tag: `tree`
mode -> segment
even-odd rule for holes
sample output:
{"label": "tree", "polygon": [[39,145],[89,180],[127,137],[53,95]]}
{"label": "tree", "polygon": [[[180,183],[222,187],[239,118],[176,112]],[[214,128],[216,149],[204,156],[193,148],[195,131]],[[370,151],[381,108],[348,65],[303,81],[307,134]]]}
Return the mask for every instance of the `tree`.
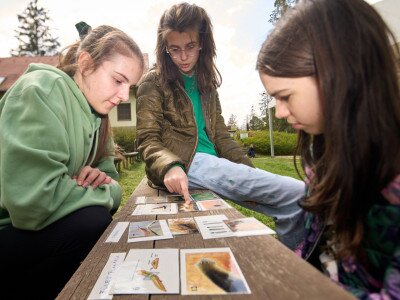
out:
{"label": "tree", "polygon": [[261,130],[265,128],[265,124],[260,118],[256,116],[254,108],[254,105],[252,105],[251,108],[249,124],[249,129],[252,130]]}
{"label": "tree", "polygon": [[[287,119],[279,119],[275,117],[273,117],[272,120],[272,126],[274,131],[277,131],[290,133],[294,133],[297,131],[285,120]],[[274,116],[275,116],[275,112],[276,110],[274,106],[271,110],[271,115]]]}
{"label": "tree", "polygon": [[297,1],[298,0],[275,0],[274,5],[275,9],[273,11],[270,15],[270,19],[267,21],[273,24],[275,24],[279,19],[285,13],[287,9],[294,5]]}
{"label": "tree", "polygon": [[231,127],[232,128],[237,128],[237,116],[233,114],[231,114],[228,121],[227,125]]}
{"label": "tree", "polygon": [[[295,131],[291,125],[287,123],[288,122],[284,119],[279,119],[275,117],[275,107],[270,107],[271,109],[272,125],[273,130],[276,131],[287,132],[294,133]],[[259,102],[260,109],[261,113],[261,119],[265,122],[267,130],[268,128],[269,130],[269,122],[267,112],[268,114],[268,104],[272,101],[272,97],[267,94],[264,92],[260,95],[262,96]]]}
{"label": "tree", "polygon": [[20,24],[17,30],[15,30],[19,45],[17,49],[11,50],[11,56],[36,56],[53,55],[57,54],[57,50],[60,45],[58,38],[54,38],[51,36],[49,26],[45,23],[50,20],[47,10],[38,6],[38,0],[32,0],[22,14],[18,14],[17,17]]}

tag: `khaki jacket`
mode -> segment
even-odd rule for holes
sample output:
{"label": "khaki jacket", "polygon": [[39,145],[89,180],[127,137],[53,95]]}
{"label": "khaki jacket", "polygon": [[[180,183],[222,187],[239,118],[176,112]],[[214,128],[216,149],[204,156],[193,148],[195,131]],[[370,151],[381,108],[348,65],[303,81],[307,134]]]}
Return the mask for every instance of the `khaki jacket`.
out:
{"label": "khaki jacket", "polygon": [[[165,173],[175,164],[180,164],[188,171],[196,151],[198,140],[197,128],[192,104],[183,87],[178,83],[172,88],[162,90],[156,70],[151,70],[142,80],[137,91],[137,130],[138,148],[146,164],[146,173],[153,186],[164,187],[163,181]],[[217,91],[213,90],[210,94],[201,95],[203,114],[206,126],[206,131],[209,138],[214,145],[219,157],[223,157],[233,162],[254,166],[236,142],[230,136],[221,113],[221,107]]]}

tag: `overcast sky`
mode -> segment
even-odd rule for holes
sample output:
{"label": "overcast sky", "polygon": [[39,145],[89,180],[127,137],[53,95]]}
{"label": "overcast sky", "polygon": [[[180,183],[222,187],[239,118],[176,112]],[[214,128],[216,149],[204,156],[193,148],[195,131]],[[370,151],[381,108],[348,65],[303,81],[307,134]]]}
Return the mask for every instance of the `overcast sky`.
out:
{"label": "overcast sky", "polygon": [[[268,21],[270,15],[273,9],[274,0],[198,0],[186,2],[197,4],[207,10],[214,26],[214,35],[217,48],[217,66],[222,75],[223,81],[219,91],[223,114],[227,122],[231,114],[237,115],[238,126],[242,126],[253,105],[258,116],[260,112],[258,104],[264,89],[255,70],[256,58],[261,45],[273,27]],[[51,32],[54,37],[58,37],[62,48],[75,41],[78,37],[74,24],[83,20],[93,27],[104,24],[111,25],[123,30],[133,37],[143,51],[149,54],[150,66],[155,60],[154,52],[156,40],[156,32],[159,20],[163,12],[173,4],[183,2],[179,0],[72,0],[65,1],[54,0],[39,0],[39,5],[49,10]],[[0,57],[10,57],[10,50],[17,47],[17,40],[14,35],[19,23],[16,15],[22,13],[30,1],[26,0],[0,0]],[[371,4],[381,0],[366,0]]]}
{"label": "overcast sky", "polygon": [[[217,50],[217,66],[222,75],[223,81],[219,91],[223,114],[226,122],[231,114],[237,115],[239,127],[243,124],[247,114],[250,114],[251,106],[254,105],[256,113],[259,114],[259,107],[260,93],[264,91],[255,68],[256,58],[261,46],[272,26],[268,21],[269,16],[273,9],[274,0],[199,0],[187,2],[196,4],[206,9],[214,26],[214,34]],[[159,0],[72,0],[65,1],[53,0],[39,0],[39,5],[49,10],[51,32],[54,37],[58,37],[62,47],[70,44],[78,38],[74,25],[79,21],[84,20],[93,27],[104,24],[111,25],[123,30],[133,37],[144,53],[148,53],[150,64],[154,63],[155,59],[154,52],[156,40],[156,32],[159,20],[163,12],[172,5],[183,1]],[[10,50],[17,47],[17,40],[14,36],[19,23],[16,15],[22,13],[30,1],[26,0],[0,0],[0,57],[10,57]]]}

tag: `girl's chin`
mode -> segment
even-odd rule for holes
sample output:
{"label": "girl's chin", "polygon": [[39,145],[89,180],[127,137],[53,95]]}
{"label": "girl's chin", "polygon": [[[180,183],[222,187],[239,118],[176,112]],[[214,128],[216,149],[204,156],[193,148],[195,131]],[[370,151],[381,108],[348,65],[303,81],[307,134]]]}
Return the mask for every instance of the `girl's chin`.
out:
{"label": "girl's chin", "polygon": [[179,67],[180,71],[186,74],[192,73],[193,69],[193,67],[192,69],[189,63],[187,66],[181,65]]}

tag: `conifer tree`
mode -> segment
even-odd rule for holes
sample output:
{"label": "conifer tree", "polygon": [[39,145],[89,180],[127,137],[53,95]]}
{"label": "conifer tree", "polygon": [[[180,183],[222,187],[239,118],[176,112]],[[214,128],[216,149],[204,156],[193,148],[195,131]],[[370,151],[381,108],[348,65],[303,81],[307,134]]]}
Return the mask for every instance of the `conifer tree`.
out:
{"label": "conifer tree", "polygon": [[289,8],[295,4],[298,0],[275,0],[274,5],[275,8],[274,9],[270,16],[269,22],[273,24],[275,24],[279,19],[286,11]]}
{"label": "conifer tree", "polygon": [[53,38],[50,33],[50,29],[46,22],[50,20],[48,12],[45,8],[38,6],[38,0],[32,0],[27,7],[22,13],[17,15],[18,20],[20,23],[17,30],[15,30],[19,45],[17,49],[14,49],[10,52],[12,56],[36,56],[55,55],[60,45],[57,38]]}

